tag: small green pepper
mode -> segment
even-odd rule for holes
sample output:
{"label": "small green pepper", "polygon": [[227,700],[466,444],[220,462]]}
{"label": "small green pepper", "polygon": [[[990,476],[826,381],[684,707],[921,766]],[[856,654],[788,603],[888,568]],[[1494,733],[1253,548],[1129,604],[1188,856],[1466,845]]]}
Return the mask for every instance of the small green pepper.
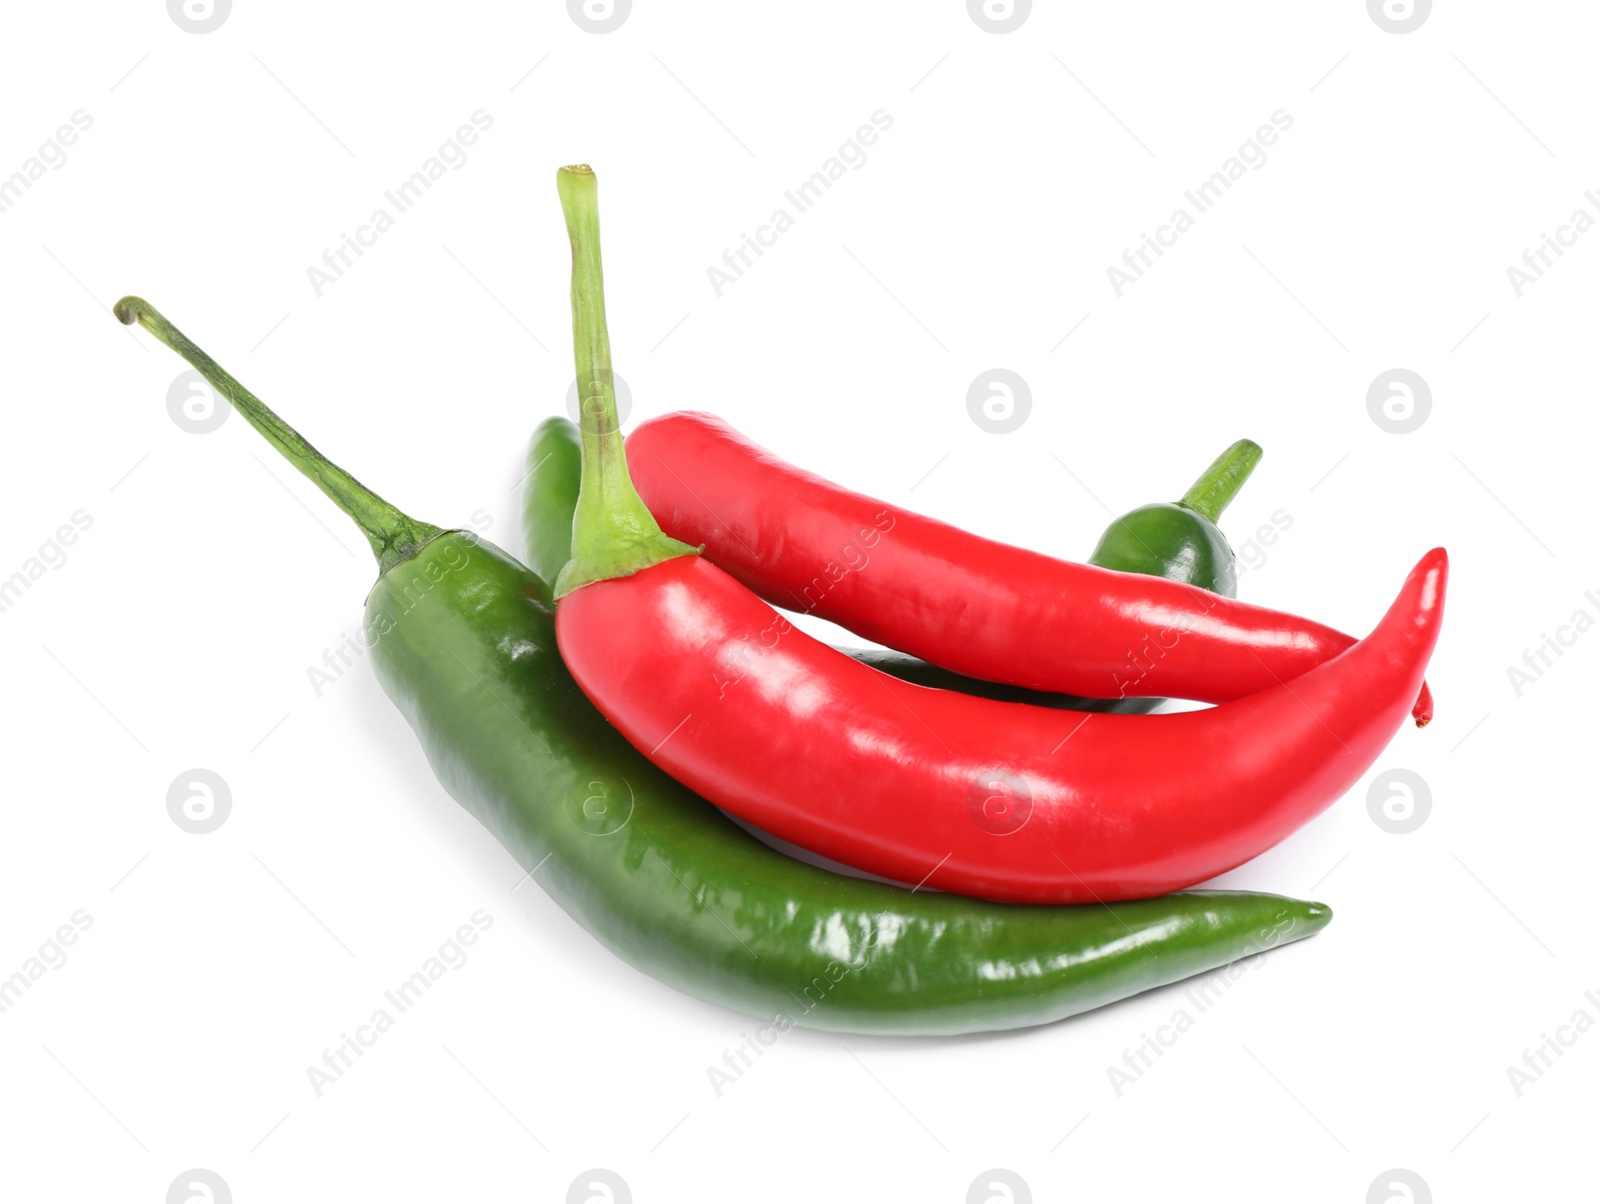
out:
{"label": "small green pepper", "polygon": [[1091,564],[1120,571],[1147,574],[1198,585],[1227,597],[1236,597],[1236,566],[1234,552],[1217,525],[1221,514],[1250,475],[1263,454],[1260,446],[1249,440],[1240,440],[1222,452],[1178,502],[1149,504],[1122,515],[1109,525],[1088,560]]}

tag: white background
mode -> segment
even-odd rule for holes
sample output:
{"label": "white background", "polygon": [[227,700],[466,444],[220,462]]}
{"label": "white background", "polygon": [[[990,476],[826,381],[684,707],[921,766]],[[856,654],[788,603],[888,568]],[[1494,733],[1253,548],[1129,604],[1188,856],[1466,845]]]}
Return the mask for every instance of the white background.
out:
{"label": "white background", "polygon": [[[585,1168],[610,1168],[638,1200],[962,1200],[988,1167],[1019,1175],[1035,1200],[1349,1201],[1431,1198],[1370,1185],[1391,1167],[1413,1171],[1438,1201],[1578,1198],[1590,1191],[1600,1036],[1587,1031],[1519,1097],[1506,1072],[1581,1009],[1600,1021],[1593,908],[1595,635],[1584,634],[1519,697],[1506,670],[1581,609],[1600,619],[1593,551],[1594,339],[1600,234],[1585,235],[1519,298],[1505,271],[1600,188],[1592,121],[1593,5],[1442,3],[1415,33],[1386,33],[1356,0],[1307,6],[1041,4],[1014,33],[985,32],[959,3],[637,4],[615,33],[587,33],[558,3],[425,6],[241,1],[214,33],[186,33],[157,1],[11,6],[0,42],[0,177],[20,168],[80,108],[94,123],[0,218],[7,440],[0,578],[20,570],[77,510],[93,523],[0,619],[8,785],[0,863],[0,977],[19,969],[80,908],[93,924],[0,1020],[5,1198],[160,1202],[186,1167],[212,1170],[239,1200],[562,1200]],[[1119,1095],[1107,1071],[1189,1002],[1173,987],[1042,1030],[943,1042],[792,1033],[719,1098],[706,1077],[752,1022],[658,985],[605,953],[543,894],[433,780],[417,744],[362,662],[316,696],[306,670],[356,628],[373,567],[354,529],[236,416],[205,436],[180,428],[165,404],[180,361],[108,313],[122,292],[144,294],[329,453],[408,511],[441,524],[489,520],[488,538],[514,550],[522,448],[570,382],[566,245],[552,172],[574,160],[600,172],[612,340],[639,417],[687,406],[713,409],[785,457],[889,500],[1064,557],[1084,556],[1112,511],[1177,495],[1224,444],[1249,435],[1268,455],[1223,524],[1241,546],[1280,509],[1293,523],[1241,581],[1241,596],[1365,632],[1424,550],[1444,543],[1454,563],[1432,728],[1402,730],[1379,765],[1422,775],[1433,810],[1409,836],[1375,824],[1363,785],[1281,846],[1220,882],[1326,900],[1336,920],[1314,940],[1272,953]],[[305,1072],[480,907],[495,920],[470,957],[319,1099]],[[494,120],[469,154],[320,298],[306,272],[480,108]],[[1293,127],[1137,284],[1116,295],[1106,272],[1280,108]],[[716,296],[706,272],[881,108],[894,126],[736,285]],[[967,415],[967,386],[996,366],[1029,382],[1033,410],[1015,434],[986,434]],[[167,817],[168,785],[195,766],[221,774],[233,796],[226,824],[195,837]],[[1397,366],[1428,381],[1433,409],[1414,433],[1389,434],[1368,415],[1368,385]]]}

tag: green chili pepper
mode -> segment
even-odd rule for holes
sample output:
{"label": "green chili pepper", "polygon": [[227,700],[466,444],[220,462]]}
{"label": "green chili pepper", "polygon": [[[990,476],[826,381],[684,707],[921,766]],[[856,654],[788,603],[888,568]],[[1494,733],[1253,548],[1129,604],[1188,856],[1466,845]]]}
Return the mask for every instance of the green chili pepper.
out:
{"label": "green chili pepper", "polygon": [[290,461],[358,523],[378,558],[380,575],[367,600],[365,624],[374,672],[416,733],[439,780],[572,917],[628,963],[694,995],[764,1018],[780,1032],[796,1024],[850,1032],[946,1034],[1026,1026],[1058,1019],[1309,936],[1332,918],[1324,905],[1246,892],[1191,892],[1111,906],[1053,907],[993,904],[836,875],[773,851],[649,763],[586,701],[557,655],[549,590],[539,576],[468,531],[444,530],[410,519],[332,464],[143,300],[129,296],[115,306],[119,319],[139,324],[184,358]]}
{"label": "green chili pepper", "polygon": [[528,565],[542,580],[553,583],[570,557],[572,525],[580,487],[581,441],[578,426],[565,416],[547,418],[536,428],[527,451],[522,530]]}
{"label": "green chili pepper", "polygon": [[1233,551],[1216,523],[1262,457],[1262,448],[1250,440],[1239,440],[1218,456],[1179,502],[1149,504],[1124,514],[1110,524],[1089,558],[1089,563],[1119,571],[1141,573],[1191,583],[1232,598],[1236,589],[1236,565]]}
{"label": "green chili pepper", "polygon": [[[1231,598],[1235,596],[1236,570],[1234,553],[1216,521],[1259,462],[1263,450],[1251,440],[1240,440],[1223,452],[1178,503],[1154,503],[1126,513],[1109,524],[1088,561],[1098,567],[1164,577],[1193,584]],[[531,567],[544,579],[552,582],[569,558],[572,524],[579,488],[580,437],[576,425],[562,416],[543,421],[529,443],[522,529]],[[1000,700],[1089,712],[1149,713],[1163,701],[1156,697],[1101,699],[1049,693],[967,677],[898,651],[879,649],[844,649],[850,656],[893,676],[916,684]]]}

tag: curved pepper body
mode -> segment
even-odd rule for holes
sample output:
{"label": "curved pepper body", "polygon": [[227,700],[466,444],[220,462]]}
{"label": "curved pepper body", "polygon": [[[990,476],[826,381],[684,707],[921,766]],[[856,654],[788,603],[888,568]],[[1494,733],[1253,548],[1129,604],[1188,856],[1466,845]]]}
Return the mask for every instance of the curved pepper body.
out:
{"label": "curved pepper body", "polygon": [[[1156,503],[1121,515],[1108,526],[1086,564],[1123,573],[1139,573],[1195,585],[1225,597],[1234,598],[1237,578],[1234,553],[1219,529],[1206,518],[1176,503]],[[1161,706],[1164,698],[1131,693],[1125,697],[1101,698],[1049,692],[991,681],[955,672],[902,652],[874,649],[843,651],[874,668],[910,683],[1004,701],[1086,712],[1146,714]]]}
{"label": "curved pepper body", "polygon": [[[1157,503],[1124,514],[1110,524],[1087,562],[1100,567],[1164,577],[1193,584],[1233,598],[1237,579],[1233,551],[1214,522],[1190,508],[1174,503]],[[526,456],[528,482],[523,497],[522,528],[528,566],[543,579],[552,582],[570,557],[571,533],[580,483],[581,443],[577,426],[564,416],[543,420],[530,440]],[[1005,701],[1026,702],[1059,709],[1146,714],[1162,703],[1159,697],[1091,698],[1026,689],[956,673],[906,654],[884,649],[841,649],[854,658],[904,681]]]}
{"label": "curved pepper body", "polygon": [[1192,892],[1144,902],[1077,908],[1012,907],[848,877],[793,860],[763,844],[638,754],[585,699],[558,656],[552,613],[544,583],[504,553],[464,532],[448,532],[384,574],[368,598],[366,618],[374,668],[386,692],[412,725],[440,782],[575,920],[631,965],[685,992],[764,1019],[778,1031],[794,1025],[852,1032],[944,1035],[1047,1023],[1311,935],[1331,918],[1323,905],[1245,892]]}
{"label": "curved pepper body", "polygon": [[797,845],[884,877],[990,899],[1034,903],[1091,902],[1150,897],[1205,881],[1267,850],[1333,802],[1367,770],[1407,715],[1439,633],[1447,571],[1446,555],[1436,548],[1414,569],[1386,616],[1368,638],[1296,679],[1206,710],[1151,716],[1075,714],[921,688],[890,678],[805,635],[720,569],[698,556],[679,556],[629,576],[589,584],[560,599],[556,625],[562,656],[589,699],[651,760],[721,807]]}
{"label": "curved pepper body", "polygon": [[[775,606],[818,615],[879,643],[964,675],[1032,689],[1104,698],[1147,696],[1226,702],[1297,677],[1349,648],[1353,638],[1316,622],[1216,595],[1195,585],[1066,562],[975,535],[853,492],[798,469],[750,442],[712,414],[674,413],[644,423],[627,438],[628,469],[639,494],[665,533],[690,545],[704,545],[705,556]],[[1431,719],[1432,702],[1421,683],[1414,715],[1420,725]]]}

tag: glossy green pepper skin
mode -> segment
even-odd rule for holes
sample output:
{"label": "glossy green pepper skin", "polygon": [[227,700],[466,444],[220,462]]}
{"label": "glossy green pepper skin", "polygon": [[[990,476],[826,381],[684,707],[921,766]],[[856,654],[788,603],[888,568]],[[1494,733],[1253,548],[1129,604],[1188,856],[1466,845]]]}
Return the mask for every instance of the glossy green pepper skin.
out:
{"label": "glossy green pepper skin", "polygon": [[544,583],[505,554],[462,533],[448,533],[381,577],[368,602],[368,631],[379,681],[419,735],[436,774],[458,801],[484,823],[557,902],[619,957],[666,983],[785,1028],[793,1024],[851,1032],[946,1034],[1025,1026],[1055,1020],[1310,934],[1330,918],[1323,906],[1264,895],[1195,892],[1111,907],[1020,907],[910,890],[820,870],[772,850],[642,758],[584,698],[558,658]]}
{"label": "glossy green pepper skin", "polygon": [[1237,570],[1233,550],[1216,524],[1222,512],[1262,457],[1261,447],[1243,439],[1223,452],[1179,502],[1146,505],[1121,516],[1109,525],[1089,558],[1089,563],[1126,572],[1135,572],[1194,584],[1231,598],[1236,596]]}
{"label": "glossy green pepper skin", "polygon": [[550,593],[541,578],[470,532],[435,528],[405,516],[330,463],[147,303],[127,297],[115,309],[124,322],[137,322],[186,358],[248,421],[358,522],[379,560],[380,575],[366,602],[365,632],[378,680],[415,732],[441,785],[494,834],[543,889],[605,945],[630,964],[686,992],[761,1018],[779,1032],[796,1025],[855,1033],[948,1034],[1020,1027],[1057,1020],[1312,935],[1332,918],[1323,905],[1246,892],[1190,892],[1112,906],[1052,907],[995,904],[843,876],[797,861],[771,849],[649,763],[613,729],[580,692],[557,653]]}
{"label": "glossy green pepper skin", "polygon": [[[1261,447],[1243,439],[1222,452],[1180,502],[1150,504],[1118,517],[1108,526],[1087,562],[1102,568],[1159,576],[1200,586],[1231,598],[1235,596],[1236,568],[1233,550],[1216,524],[1221,513],[1261,459]],[[580,440],[577,426],[565,417],[553,417],[540,424],[530,441],[526,459],[529,468],[523,506],[523,534],[531,568],[547,581],[553,581],[568,559],[573,516],[579,489]],[[1159,706],[1163,699],[1147,697],[1103,699],[1048,693],[967,677],[898,651],[882,649],[841,649],[857,660],[910,683],[999,700],[1097,713],[1147,713]]]}
{"label": "glossy green pepper skin", "polygon": [[577,425],[565,417],[551,417],[536,427],[527,451],[522,530],[528,565],[541,580],[553,583],[570,557],[572,523],[580,487],[581,441]]}

